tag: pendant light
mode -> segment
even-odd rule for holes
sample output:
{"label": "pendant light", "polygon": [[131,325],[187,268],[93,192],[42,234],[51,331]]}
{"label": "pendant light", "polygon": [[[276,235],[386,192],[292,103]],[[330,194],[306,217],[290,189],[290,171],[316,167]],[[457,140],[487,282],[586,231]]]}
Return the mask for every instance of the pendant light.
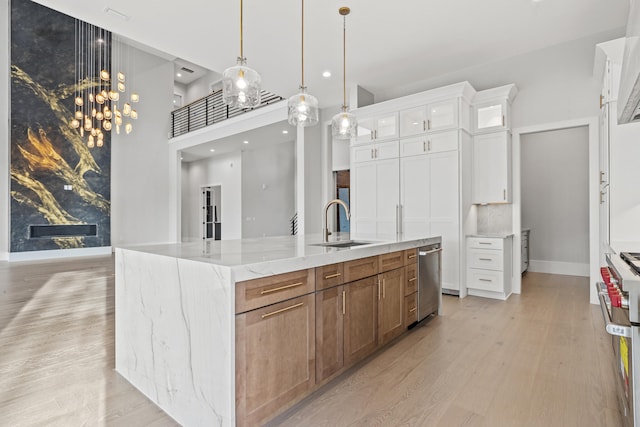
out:
{"label": "pendant light", "polygon": [[301,84],[299,88],[299,93],[290,97],[288,101],[288,122],[293,126],[300,126],[305,127],[317,124],[319,119],[318,114],[318,103],[317,98],[307,93],[304,83],[304,0],[301,0],[302,5],[301,32]]}
{"label": "pendant light", "polygon": [[223,73],[222,83],[223,89],[223,102],[228,105],[239,109],[256,107],[260,104],[261,96],[261,76],[254,70],[245,65],[246,59],[243,55],[243,0],[240,0],[240,55],[237,59],[237,65],[227,68]]}
{"label": "pendant light", "polygon": [[356,137],[357,120],[355,116],[348,112],[348,108],[346,100],[346,17],[350,12],[350,8],[346,7],[341,7],[339,10],[339,14],[343,16],[343,103],[341,111],[332,118],[332,134],[334,138],[347,140]]}

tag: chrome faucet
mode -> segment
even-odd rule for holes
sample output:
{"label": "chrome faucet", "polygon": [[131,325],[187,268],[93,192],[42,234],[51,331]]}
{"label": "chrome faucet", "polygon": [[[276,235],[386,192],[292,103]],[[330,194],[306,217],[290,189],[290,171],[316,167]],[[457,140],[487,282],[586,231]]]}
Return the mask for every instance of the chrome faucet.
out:
{"label": "chrome faucet", "polygon": [[328,229],[327,219],[328,215],[328,211],[329,207],[333,204],[338,204],[343,206],[346,212],[347,219],[350,219],[350,212],[348,207],[346,203],[339,199],[333,199],[326,204],[323,213],[323,242],[326,243],[328,242],[328,237],[331,233]]}

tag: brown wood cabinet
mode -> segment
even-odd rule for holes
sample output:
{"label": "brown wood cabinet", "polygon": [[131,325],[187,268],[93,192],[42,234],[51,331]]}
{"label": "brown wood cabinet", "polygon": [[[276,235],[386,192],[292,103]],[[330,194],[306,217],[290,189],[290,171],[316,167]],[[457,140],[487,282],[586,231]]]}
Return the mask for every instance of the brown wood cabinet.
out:
{"label": "brown wood cabinet", "polygon": [[407,328],[412,324],[418,320],[417,305],[417,294],[415,292],[405,297],[404,323],[404,327]]}
{"label": "brown wood cabinet", "polygon": [[[405,287],[404,268],[403,267],[388,271],[380,274],[380,288],[379,303],[378,330],[379,344],[383,345],[399,335],[404,331],[404,309]],[[403,260],[401,256],[400,260],[401,264]]]}
{"label": "brown wood cabinet", "polygon": [[412,264],[410,264],[404,267],[405,269],[405,282],[404,295],[406,296],[411,294],[417,292],[417,265],[415,262]]}
{"label": "brown wood cabinet", "polygon": [[310,269],[297,271],[241,282],[237,282],[235,286],[236,302],[236,313],[240,313],[282,301],[291,298],[311,293],[315,291],[315,273],[313,268]]}
{"label": "brown wood cabinet", "polygon": [[315,307],[315,269],[310,269],[236,283],[236,330],[236,421],[239,426],[261,425],[308,394],[315,385],[316,364],[315,359]]}
{"label": "brown wood cabinet", "polygon": [[417,262],[417,254],[418,250],[417,248],[415,249],[409,249],[404,251],[404,265],[407,265],[412,264]]}
{"label": "brown wood cabinet", "polygon": [[337,286],[332,288],[316,292],[316,382],[320,383],[325,379],[342,369],[344,365],[344,317],[346,309],[346,295],[345,286]]}
{"label": "brown wood cabinet", "polygon": [[345,277],[344,282],[346,283],[376,275],[379,270],[379,256],[375,256],[349,261],[344,263],[344,273]]}
{"label": "brown wood cabinet", "polygon": [[337,263],[324,266],[316,267],[315,270],[316,290],[320,290],[329,288],[344,283],[344,263]]}
{"label": "brown wood cabinet", "polygon": [[404,251],[399,251],[390,253],[387,254],[379,255],[379,272],[383,272],[388,271],[399,268],[405,265],[404,259],[405,255]]}
{"label": "brown wood cabinet", "polygon": [[362,359],[374,351],[377,347],[378,290],[377,276],[371,276],[345,285],[344,345],[344,363],[346,367]]}

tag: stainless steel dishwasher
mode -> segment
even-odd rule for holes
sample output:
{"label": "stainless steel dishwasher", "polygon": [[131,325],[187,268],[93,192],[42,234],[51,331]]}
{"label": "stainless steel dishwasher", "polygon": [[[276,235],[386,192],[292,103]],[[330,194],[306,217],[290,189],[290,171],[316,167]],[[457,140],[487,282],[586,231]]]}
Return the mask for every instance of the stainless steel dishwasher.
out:
{"label": "stainless steel dishwasher", "polygon": [[442,299],[441,284],[441,246],[439,243],[419,248],[418,273],[418,322],[422,321],[423,319],[432,314],[441,314],[441,303]]}

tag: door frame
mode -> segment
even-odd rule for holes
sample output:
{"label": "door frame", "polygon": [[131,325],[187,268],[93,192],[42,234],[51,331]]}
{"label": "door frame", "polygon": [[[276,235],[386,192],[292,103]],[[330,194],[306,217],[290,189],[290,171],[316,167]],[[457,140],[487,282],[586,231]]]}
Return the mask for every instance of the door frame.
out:
{"label": "door frame", "polygon": [[521,136],[526,134],[588,126],[589,169],[589,240],[590,304],[599,304],[594,285],[599,279],[599,255],[601,246],[599,228],[599,183],[598,179],[599,169],[599,118],[595,116],[581,118],[547,123],[536,125],[514,128],[512,134],[513,201],[512,218],[514,236],[513,267],[513,274],[512,281],[513,293],[521,294],[521,251],[517,249],[521,247],[521,229],[522,225],[521,216]]}

